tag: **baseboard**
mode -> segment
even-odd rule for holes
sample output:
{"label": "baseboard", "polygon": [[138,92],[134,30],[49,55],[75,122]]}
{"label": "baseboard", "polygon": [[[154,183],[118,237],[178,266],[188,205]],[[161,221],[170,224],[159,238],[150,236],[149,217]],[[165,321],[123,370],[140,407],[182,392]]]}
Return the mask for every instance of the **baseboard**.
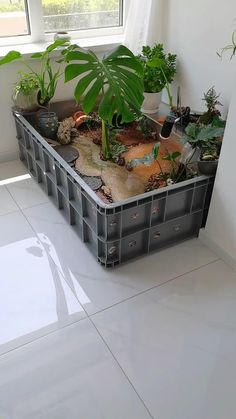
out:
{"label": "baseboard", "polygon": [[19,151],[17,150],[18,151],[2,152],[0,154],[0,163],[1,163],[17,160],[19,159]]}
{"label": "baseboard", "polygon": [[236,271],[236,259],[227,252],[220,246],[216,243],[210,238],[208,236],[205,229],[201,229],[200,231],[199,238],[201,242],[213,251],[216,255],[227,263],[230,267]]}

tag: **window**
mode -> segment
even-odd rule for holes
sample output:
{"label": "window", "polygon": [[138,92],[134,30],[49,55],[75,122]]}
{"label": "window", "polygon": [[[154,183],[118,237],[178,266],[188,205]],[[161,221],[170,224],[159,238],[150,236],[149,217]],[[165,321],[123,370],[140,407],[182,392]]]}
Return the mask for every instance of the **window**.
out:
{"label": "window", "polygon": [[119,0],[86,0],[88,1],[80,0],[52,0],[42,0],[43,12],[43,16],[45,32],[54,32],[60,30],[70,31],[109,27],[116,27],[122,25],[122,14],[120,13],[121,5]]}
{"label": "window", "polygon": [[28,14],[27,5],[24,0],[0,0],[0,37],[16,36],[23,35],[29,35],[30,31],[28,19]]}
{"label": "window", "polygon": [[102,36],[113,32],[118,34],[117,30],[123,26],[123,0],[0,0],[0,37],[3,38],[11,37],[11,41],[6,42],[21,43],[42,41],[52,34],[58,31],[67,31],[71,32],[72,37],[79,36],[98,36],[100,31]]}

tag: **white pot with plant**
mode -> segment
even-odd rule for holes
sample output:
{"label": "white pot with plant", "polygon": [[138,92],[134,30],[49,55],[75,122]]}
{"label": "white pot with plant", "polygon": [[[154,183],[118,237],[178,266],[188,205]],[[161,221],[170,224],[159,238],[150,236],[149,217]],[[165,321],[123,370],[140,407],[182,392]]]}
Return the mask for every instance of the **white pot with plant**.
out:
{"label": "white pot with plant", "polygon": [[[37,125],[42,135],[47,138],[54,138],[57,132],[58,126],[58,119],[55,112],[50,112],[50,103],[56,92],[59,79],[63,74],[62,65],[64,62],[64,56],[69,45],[68,39],[57,39],[42,52],[35,53],[29,57],[32,60],[37,60],[39,65],[39,71],[34,70],[29,61],[25,59],[20,52],[13,50],[9,51],[0,61],[0,66],[10,63],[20,59],[29,71],[30,72],[22,76],[21,80],[17,83],[13,93],[13,100],[16,107],[20,110],[26,110],[27,102],[31,101],[31,99],[36,102],[32,104],[30,103],[30,107],[36,106],[44,110],[38,115]],[[53,55],[55,50],[61,46],[60,58],[53,62]],[[37,93],[32,89],[37,85]],[[23,91],[26,93],[24,98]],[[27,108],[27,110],[35,110]]]}
{"label": "white pot with plant", "polygon": [[15,84],[13,88],[13,92],[12,97],[14,105],[18,111],[35,111],[39,106],[38,102],[39,84],[37,79],[34,74],[29,73],[23,74],[25,73],[20,73],[20,78]]}
{"label": "white pot with plant", "polygon": [[143,65],[144,71],[144,101],[142,105],[142,112],[151,114],[157,112],[161,102],[162,94],[163,89],[166,88],[168,96],[170,108],[173,106],[173,102],[172,97],[170,91],[169,85],[173,80],[176,73],[176,54],[165,53],[164,48],[162,44],[155,44],[153,48],[147,46],[143,46],[142,50],[142,54],[138,56],[139,59]]}

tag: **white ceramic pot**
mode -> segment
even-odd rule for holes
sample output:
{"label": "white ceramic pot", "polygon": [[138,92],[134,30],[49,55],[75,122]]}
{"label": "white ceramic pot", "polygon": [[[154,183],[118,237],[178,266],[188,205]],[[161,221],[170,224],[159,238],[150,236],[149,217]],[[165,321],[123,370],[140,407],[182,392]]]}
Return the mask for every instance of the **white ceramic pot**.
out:
{"label": "white ceramic pot", "polygon": [[65,40],[69,42],[70,42],[71,38],[68,32],[64,31],[58,31],[60,32],[56,32],[54,36],[54,41],[59,40],[57,39]]}
{"label": "white ceramic pot", "polygon": [[161,92],[153,93],[148,93],[144,92],[144,99],[141,110],[144,113],[152,114],[157,112],[159,108],[161,102],[162,94],[162,90]]}
{"label": "white ceramic pot", "polygon": [[33,111],[39,108],[38,99],[38,89],[31,91],[29,95],[24,95],[21,91],[17,91],[13,92],[12,98],[15,106],[19,111]]}

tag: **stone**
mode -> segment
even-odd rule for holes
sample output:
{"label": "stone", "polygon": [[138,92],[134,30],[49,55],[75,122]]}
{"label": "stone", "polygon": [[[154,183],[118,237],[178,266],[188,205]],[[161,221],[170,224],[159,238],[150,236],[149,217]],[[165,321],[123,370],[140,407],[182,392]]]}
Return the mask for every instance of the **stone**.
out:
{"label": "stone", "polygon": [[72,130],[75,126],[75,122],[73,118],[71,117],[67,118],[65,118],[61,123],[60,121],[59,125],[57,133],[57,137],[60,144],[70,144],[72,139],[71,138],[71,132]]}
{"label": "stone", "polygon": [[89,187],[94,191],[95,191],[99,190],[102,186],[102,181],[100,177],[90,176],[82,176],[82,178]]}
{"label": "stone", "polygon": [[104,168],[102,172],[102,179],[104,183],[111,191],[112,200],[115,202],[119,202],[134,196],[145,192],[145,185],[141,178],[135,174],[127,171],[124,167],[116,166],[113,168]]}
{"label": "stone", "polygon": [[78,159],[79,155],[79,151],[75,148],[71,146],[63,145],[65,146],[61,145],[59,146],[55,146],[54,149],[68,164],[70,164],[74,162]]}
{"label": "stone", "polygon": [[78,141],[72,144],[79,150],[79,157],[76,161],[76,170],[83,175],[90,176],[97,176],[101,178],[106,187],[108,187],[111,191],[112,200],[115,202],[121,201],[133,196],[144,193],[146,181],[142,179],[136,174],[132,172],[128,172],[125,167],[116,164],[110,161],[104,161],[100,159],[100,154],[101,148],[95,144],[94,144],[92,140],[86,137],[80,136]]}
{"label": "stone", "polygon": [[111,191],[109,187],[108,189],[108,187],[104,185],[104,186],[101,187],[102,191],[104,194],[105,195],[109,198],[111,198]]}

